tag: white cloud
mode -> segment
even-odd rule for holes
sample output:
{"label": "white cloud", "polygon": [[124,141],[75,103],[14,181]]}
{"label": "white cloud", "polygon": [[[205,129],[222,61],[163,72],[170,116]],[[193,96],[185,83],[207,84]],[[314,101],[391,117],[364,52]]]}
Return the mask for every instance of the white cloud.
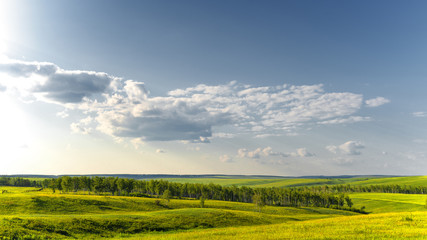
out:
{"label": "white cloud", "polygon": [[347,142],[342,144],[338,146],[333,145],[327,146],[326,147],[327,150],[335,154],[357,155],[359,155],[361,154],[360,149],[361,149],[365,148],[364,144],[359,141],[347,141]]}
{"label": "white cloud", "polygon": [[419,111],[421,112],[415,112],[411,113],[414,115],[412,116],[419,117],[427,117],[427,112],[423,112]]}
{"label": "white cloud", "polygon": [[102,93],[106,91],[112,81],[116,80],[116,78],[105,73],[92,71],[70,70],[64,70],[52,63],[44,62],[31,62],[6,59],[8,60],[0,62],[0,72],[7,74],[9,78],[0,79],[0,84],[16,89],[23,94],[32,94],[41,100],[49,102],[64,103],[77,103],[82,101],[86,97],[92,97],[96,94]]}
{"label": "white cloud", "polygon": [[298,150],[297,148],[296,154],[297,152],[297,156],[302,157],[310,157],[315,155],[313,154],[309,152],[308,152],[306,148],[299,148]]}
{"label": "white cloud", "polygon": [[68,111],[66,110],[59,112],[55,115],[61,118],[66,118],[70,115],[66,112]]}
{"label": "white cloud", "polygon": [[365,101],[365,104],[369,107],[377,107],[385,104],[390,102],[390,100],[383,97],[375,97],[377,98],[370,99]]}
{"label": "white cloud", "polygon": [[270,146],[263,148],[258,148],[252,151],[248,151],[247,149],[242,148],[237,150],[237,157],[242,158],[246,158],[259,159],[262,157],[279,157],[283,158],[292,157],[310,157],[315,155],[309,152],[308,152],[306,148],[300,148],[296,150],[296,152],[287,153],[279,152],[274,152]]}
{"label": "white cloud", "polygon": [[347,118],[338,118],[330,120],[319,122],[319,124],[343,124],[350,123],[363,122],[370,121],[373,119],[370,117],[355,116],[351,116]]}
{"label": "white cloud", "polygon": [[223,155],[219,157],[219,160],[224,163],[229,163],[233,162],[233,158],[228,155]]}
{"label": "white cloud", "polygon": [[[78,109],[94,119],[89,128],[80,122],[72,123],[72,131],[86,133],[97,130],[118,139],[134,139],[139,138],[145,141],[181,141],[197,143],[201,142],[208,143],[211,137],[227,138],[235,135],[231,134],[219,133],[213,136],[212,127],[228,126],[234,132],[255,133],[259,138],[273,134],[278,135],[295,134],[299,128],[307,128],[314,124],[331,124],[350,123],[370,120],[369,117],[351,116],[361,109],[363,102],[363,95],[346,92],[325,92],[322,84],[297,86],[290,85],[253,87],[248,85],[239,84],[235,81],[222,85],[210,86],[202,84],[189,88],[170,91],[166,96],[153,97],[145,87],[144,83],[132,80],[125,80],[100,72],[73,70],[64,70],[52,63],[19,61],[7,59],[0,64],[0,74],[6,74],[8,78],[0,78],[1,85],[32,96],[37,100],[60,104],[70,109]],[[381,97],[366,101],[368,105],[376,105],[387,100]],[[58,115],[64,117],[66,111]]]}
{"label": "white cloud", "polygon": [[329,151],[335,154],[336,154],[338,150],[338,146],[333,145],[329,145],[329,146],[324,147]]}
{"label": "white cloud", "polygon": [[94,120],[93,118],[89,116],[89,117],[82,119],[79,122],[75,123],[71,123],[70,127],[72,132],[75,133],[85,134],[89,134],[92,133],[93,129],[91,126]]}
{"label": "white cloud", "polygon": [[[263,134],[258,134],[253,137],[256,138],[263,138],[274,137],[281,136],[281,134],[274,134],[270,133],[267,133]],[[289,136],[289,134],[286,135]]]}
{"label": "white cloud", "polygon": [[[84,110],[97,112],[98,130],[111,135],[122,137],[141,137],[146,141],[159,141],[182,140],[192,142],[209,142],[209,138],[212,137],[212,127],[225,125],[232,126],[248,132],[260,132],[260,137],[264,131],[288,132],[296,128],[318,121],[325,121],[352,114],[360,108],[363,96],[350,93],[323,93],[322,85],[304,86],[291,86],[286,89],[282,86],[257,88],[252,92],[250,87],[231,82],[225,85],[213,86],[199,85],[193,88],[180,89],[169,92],[169,96],[163,97],[149,97],[145,90],[140,92],[138,96],[142,96],[136,102],[133,92],[129,90],[108,95],[103,103],[88,100],[83,104]],[[125,81],[124,88],[134,89],[134,82]],[[232,134],[219,133],[213,137],[232,137]],[[132,82],[132,88],[128,87]],[[138,87],[144,87],[140,83]],[[132,93],[132,97],[127,96]]]}
{"label": "white cloud", "polygon": [[126,93],[129,100],[134,103],[140,103],[147,99],[147,95],[148,93],[145,88],[143,82],[136,82],[132,80],[126,80],[123,88]]}

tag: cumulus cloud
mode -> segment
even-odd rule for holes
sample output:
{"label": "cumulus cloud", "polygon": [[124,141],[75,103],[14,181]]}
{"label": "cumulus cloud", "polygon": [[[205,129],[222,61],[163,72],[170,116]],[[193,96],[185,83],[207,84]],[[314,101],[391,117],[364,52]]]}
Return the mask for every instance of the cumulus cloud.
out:
{"label": "cumulus cloud", "polygon": [[229,163],[233,162],[233,158],[231,156],[227,155],[223,155],[219,157],[219,160],[224,163]]}
{"label": "cumulus cloud", "polygon": [[326,149],[331,152],[335,154],[355,155],[360,155],[361,153],[360,149],[361,149],[365,148],[364,144],[359,141],[348,141],[338,146],[332,145],[326,146]]}
{"label": "cumulus cloud", "polygon": [[[117,78],[104,73],[100,72],[73,70],[64,70],[52,63],[44,62],[28,62],[8,59],[5,61],[0,62],[0,72],[4,73],[13,78],[0,79],[0,84],[17,89],[17,90],[31,93],[43,100],[61,103],[77,103],[82,101],[86,97],[90,97],[96,94],[102,93],[109,87],[111,82]],[[19,81],[15,80],[19,77]]]}
{"label": "cumulus cloud", "polygon": [[390,102],[390,100],[383,97],[375,97],[377,98],[370,99],[365,101],[365,104],[369,107],[377,107],[385,104]]}
{"label": "cumulus cloud", "polygon": [[[305,124],[313,124],[349,115],[357,111],[362,103],[362,96],[350,93],[323,93],[322,85],[306,86],[287,86],[252,88],[232,82],[228,84],[216,86],[199,85],[193,88],[180,89],[169,92],[169,96],[161,97],[150,97],[142,84],[127,80],[123,84],[123,91],[118,91],[113,94],[105,94],[105,102],[87,100],[81,106],[86,111],[91,111],[97,113],[98,130],[114,136],[125,137],[141,137],[146,141],[159,141],[182,140],[190,142],[208,142],[212,136],[212,127],[227,125],[236,127],[240,130],[251,132],[273,131],[286,133]],[[232,134],[217,133],[214,137],[222,138],[235,136]],[[363,119],[354,118],[351,122],[356,122]]]}
{"label": "cumulus cloud", "polygon": [[[180,141],[196,143],[208,143],[212,137],[223,138],[233,137],[235,132],[254,133],[260,137],[278,135],[295,134],[298,129],[317,124],[331,124],[352,123],[370,120],[369,117],[353,116],[363,105],[363,95],[346,92],[325,92],[322,84],[297,86],[288,85],[272,86],[253,86],[240,84],[234,81],[227,84],[212,86],[202,84],[184,89],[178,89],[168,92],[166,96],[151,96],[143,83],[132,80],[125,80],[100,72],[61,69],[53,63],[39,62],[28,62],[7,59],[0,63],[0,74],[7,74],[7,78],[0,78],[1,85],[21,92],[33,96],[36,100],[59,104],[68,108],[80,110],[93,119],[89,127],[79,121],[70,126],[74,132],[86,133],[96,130],[116,138],[140,139],[144,141]],[[212,127],[228,126],[233,133],[213,133]],[[389,100],[380,97],[366,101],[367,105],[374,106]],[[64,117],[66,112],[58,115]]]}
{"label": "cumulus cloud", "polygon": [[302,157],[310,157],[315,155],[313,154],[309,152],[308,152],[306,148],[298,148],[296,152],[297,156]]}

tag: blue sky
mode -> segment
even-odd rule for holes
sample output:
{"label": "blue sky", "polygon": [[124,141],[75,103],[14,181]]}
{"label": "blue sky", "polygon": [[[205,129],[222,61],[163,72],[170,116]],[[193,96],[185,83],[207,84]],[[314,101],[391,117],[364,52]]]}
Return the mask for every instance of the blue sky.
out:
{"label": "blue sky", "polygon": [[427,166],[427,112],[425,92],[427,88],[427,21],[425,1],[50,1],[7,1],[0,2],[0,109],[2,117],[0,121],[0,159],[5,167],[1,173],[80,174],[88,173],[259,174],[290,175],[394,174],[424,174]]}

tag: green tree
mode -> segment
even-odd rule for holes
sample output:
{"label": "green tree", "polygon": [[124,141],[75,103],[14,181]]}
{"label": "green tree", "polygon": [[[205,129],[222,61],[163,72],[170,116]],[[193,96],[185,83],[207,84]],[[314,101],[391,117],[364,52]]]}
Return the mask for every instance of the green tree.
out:
{"label": "green tree", "polygon": [[352,201],[348,195],[346,196],[344,197],[346,198],[344,198],[346,202],[348,207],[351,208],[353,205]]}
{"label": "green tree", "polygon": [[52,190],[53,193],[55,193],[57,184],[56,181],[56,179],[52,178],[51,178],[49,182],[49,186]]}
{"label": "green tree", "polygon": [[205,199],[202,195],[200,198],[200,207],[203,208],[205,207]]}
{"label": "green tree", "polygon": [[266,206],[265,205],[265,201],[262,196],[261,193],[257,192],[255,192],[255,194],[253,196],[252,200],[259,212],[261,212],[262,207]]}
{"label": "green tree", "polygon": [[163,198],[164,202],[165,200],[168,205],[172,196],[170,190],[168,189],[164,191],[162,195],[162,200]]}
{"label": "green tree", "polygon": [[62,180],[61,185],[62,185],[62,189],[64,192],[68,192],[72,190],[73,188],[73,183],[72,178],[68,176],[64,176],[63,178],[62,176]]}

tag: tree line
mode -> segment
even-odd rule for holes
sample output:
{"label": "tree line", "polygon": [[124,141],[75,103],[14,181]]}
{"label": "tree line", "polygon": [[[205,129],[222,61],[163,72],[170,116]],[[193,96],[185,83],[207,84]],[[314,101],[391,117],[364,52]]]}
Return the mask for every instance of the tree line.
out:
{"label": "tree line", "polygon": [[167,189],[169,196],[176,198],[192,198],[208,200],[218,200],[251,203],[255,203],[260,206],[264,205],[302,207],[310,206],[343,209],[354,211],[362,211],[359,209],[354,209],[353,204],[347,193],[362,192],[389,193],[418,194],[427,194],[427,187],[421,186],[395,185],[368,185],[364,186],[347,184],[345,185],[324,185],[320,186],[284,188],[253,188],[244,186],[240,187],[233,186],[229,187],[211,183],[210,184],[192,183],[176,183],[163,180],[138,180],[125,178],[96,176],[94,177],[82,176],[76,177],[63,176],[56,178],[48,178],[41,180],[32,180],[20,177],[0,177],[0,186],[38,187],[49,188],[53,191],[70,192],[86,191],[90,194],[104,194],[122,196],[132,196],[161,197]]}
{"label": "tree line", "polygon": [[72,192],[85,191],[91,194],[126,196],[153,197],[162,197],[166,192],[168,196],[176,198],[188,198],[208,200],[218,200],[250,203],[254,203],[258,206],[271,205],[269,206],[317,207],[333,208],[360,212],[364,210],[354,208],[352,201],[349,196],[342,193],[338,194],[332,192],[320,191],[317,192],[309,189],[287,188],[253,188],[244,186],[240,187],[234,186],[222,186],[217,184],[185,183],[180,183],[170,182],[163,180],[141,180],[113,177],[101,177],[97,176],[93,177],[84,176],[76,177],[63,176],[58,178],[44,179],[41,184],[45,188],[49,188],[54,192],[58,191],[63,192]]}
{"label": "tree line", "polygon": [[413,194],[427,194],[427,187],[423,186],[399,185],[395,184],[389,185],[368,185],[364,186],[347,184],[345,185],[325,185],[319,186],[303,187],[299,187],[299,189],[307,189],[310,191],[318,192],[343,193],[352,193],[356,192],[361,193],[367,193],[371,192],[376,193],[390,193]]}
{"label": "tree line", "polygon": [[0,186],[9,186],[28,187],[42,187],[42,182],[28,179],[20,177],[0,177]]}

